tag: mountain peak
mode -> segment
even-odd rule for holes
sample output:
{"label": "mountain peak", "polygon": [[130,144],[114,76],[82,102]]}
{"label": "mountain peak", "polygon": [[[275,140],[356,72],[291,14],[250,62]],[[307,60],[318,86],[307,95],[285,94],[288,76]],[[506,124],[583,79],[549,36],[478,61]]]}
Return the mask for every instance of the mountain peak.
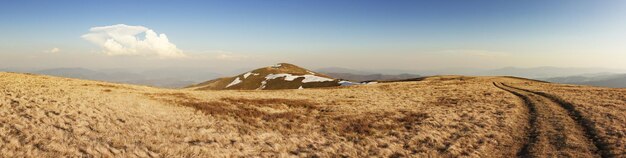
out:
{"label": "mountain peak", "polygon": [[188,87],[188,88],[198,90],[219,90],[226,89],[249,90],[288,89],[296,89],[309,88],[324,87],[339,86],[339,80],[333,78],[324,74],[319,73],[288,63],[277,63],[277,64],[266,67],[256,69],[236,76],[217,79]]}

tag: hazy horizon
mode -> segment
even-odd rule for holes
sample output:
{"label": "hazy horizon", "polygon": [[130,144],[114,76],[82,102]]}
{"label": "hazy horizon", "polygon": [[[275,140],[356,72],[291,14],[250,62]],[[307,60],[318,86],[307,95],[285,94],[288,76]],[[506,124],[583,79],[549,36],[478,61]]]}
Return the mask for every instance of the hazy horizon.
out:
{"label": "hazy horizon", "polygon": [[360,70],[408,70],[419,71],[449,69],[495,69],[507,67],[557,67],[626,69],[626,47],[623,43],[626,37],[626,2],[620,1],[521,1],[517,2],[487,1],[310,1],[213,1],[209,2],[197,1],[176,2],[162,1],[113,1],[109,2],[83,1],[7,1],[0,4],[0,34],[0,68],[61,68],[76,67],[94,69],[125,69],[142,68],[146,69],[180,67],[185,68],[205,68],[220,72],[234,71],[285,62],[313,69],[332,67],[339,67]]}

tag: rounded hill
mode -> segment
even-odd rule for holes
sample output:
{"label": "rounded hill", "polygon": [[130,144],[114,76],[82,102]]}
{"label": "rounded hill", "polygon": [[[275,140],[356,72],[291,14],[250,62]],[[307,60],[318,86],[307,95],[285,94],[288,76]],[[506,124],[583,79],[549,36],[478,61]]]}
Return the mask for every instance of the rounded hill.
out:
{"label": "rounded hill", "polygon": [[257,69],[231,77],[220,78],[187,87],[190,89],[199,90],[264,90],[287,89],[300,89],[309,88],[328,87],[339,86],[339,80],[326,75],[319,73],[288,63],[279,63],[274,65]]}

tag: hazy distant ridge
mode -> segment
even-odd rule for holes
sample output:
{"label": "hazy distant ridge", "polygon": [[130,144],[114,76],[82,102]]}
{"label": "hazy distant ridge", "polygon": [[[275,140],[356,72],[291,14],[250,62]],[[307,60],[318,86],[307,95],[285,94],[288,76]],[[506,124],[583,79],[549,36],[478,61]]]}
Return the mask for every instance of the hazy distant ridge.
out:
{"label": "hazy distant ridge", "polygon": [[105,81],[111,82],[126,83],[159,87],[172,88],[180,88],[192,84],[198,83],[207,79],[208,78],[215,78],[220,76],[220,74],[214,73],[205,69],[193,68],[165,68],[133,71],[129,70],[110,69],[94,70],[83,68],[55,68],[51,69],[36,70],[20,69],[0,69],[1,71],[16,72],[22,72],[47,75],[63,77],[83,79]]}
{"label": "hazy distant ridge", "polygon": [[561,77],[542,79],[543,80],[556,83],[574,84],[585,85],[597,86],[617,88],[626,88],[626,74],[608,74],[610,75],[590,76],[575,76]]}

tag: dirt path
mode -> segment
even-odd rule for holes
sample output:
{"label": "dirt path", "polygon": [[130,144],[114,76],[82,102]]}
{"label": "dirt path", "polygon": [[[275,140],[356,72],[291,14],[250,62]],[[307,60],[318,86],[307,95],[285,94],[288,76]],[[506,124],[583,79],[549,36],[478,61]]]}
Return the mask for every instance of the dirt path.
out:
{"label": "dirt path", "polygon": [[500,83],[494,83],[495,86],[511,93],[521,98],[529,108],[529,128],[527,132],[527,138],[524,146],[518,152],[518,157],[610,157],[605,155],[601,154],[597,144],[590,138],[594,138],[592,129],[581,121],[582,118],[564,103],[552,98],[550,98],[543,94],[517,88]]}

